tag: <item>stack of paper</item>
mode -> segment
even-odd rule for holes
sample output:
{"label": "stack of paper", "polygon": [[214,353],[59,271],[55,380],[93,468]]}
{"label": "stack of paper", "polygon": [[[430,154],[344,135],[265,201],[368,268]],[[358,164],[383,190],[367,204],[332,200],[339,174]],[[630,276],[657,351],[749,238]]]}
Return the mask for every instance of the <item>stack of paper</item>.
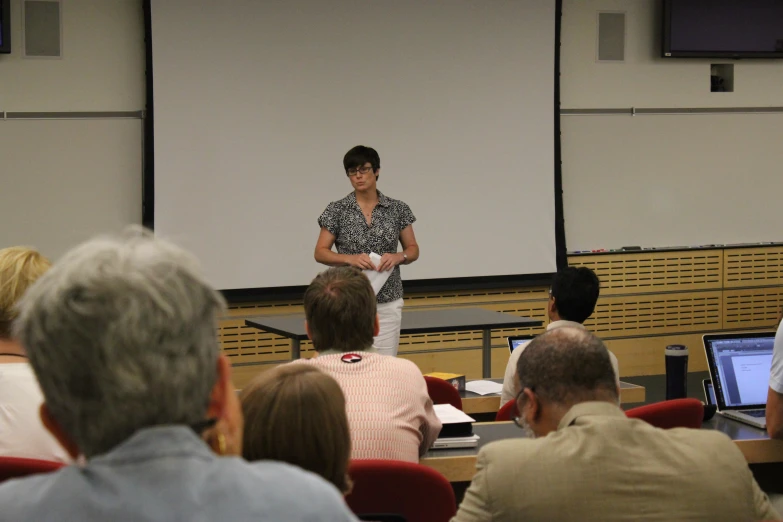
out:
{"label": "stack of paper", "polygon": [[472,430],[472,424],[476,420],[467,415],[462,411],[449,404],[439,404],[434,406],[435,412],[443,426],[440,435],[440,439],[460,437],[469,437],[473,435]]}
{"label": "stack of paper", "polygon": [[503,384],[487,380],[475,380],[473,381],[468,381],[465,388],[466,390],[476,394],[484,396],[484,395],[499,394],[502,392]]}
{"label": "stack of paper", "polygon": [[469,448],[477,447],[478,442],[480,439],[479,435],[474,434],[468,437],[461,437],[439,438],[433,443],[432,449],[446,449]]}
{"label": "stack of paper", "polygon": [[462,411],[450,404],[435,404],[433,407],[436,414],[443,424],[466,423],[471,423],[476,420],[469,416]]}

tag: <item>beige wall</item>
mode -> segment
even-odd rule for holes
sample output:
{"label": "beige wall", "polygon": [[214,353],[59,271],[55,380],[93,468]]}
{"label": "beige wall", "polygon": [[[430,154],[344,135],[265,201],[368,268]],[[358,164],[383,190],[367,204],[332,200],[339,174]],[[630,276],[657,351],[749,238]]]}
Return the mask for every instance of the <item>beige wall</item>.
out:
{"label": "beige wall", "polygon": [[[141,222],[142,140],[142,120],[88,119],[77,120],[0,120],[0,223],[0,247],[15,244],[33,245],[54,259],[76,243],[96,233],[116,231],[129,224]],[[12,55],[0,55],[0,112],[138,111],[144,109],[144,48],[141,0],[64,0],[61,7],[63,55],[60,59],[24,58],[22,46],[22,0],[11,0]]]}
{"label": "beige wall", "polygon": [[144,41],[142,0],[64,0],[61,5],[63,54],[61,59],[35,58],[23,58],[22,0],[11,0],[12,54],[0,56],[0,111],[124,111],[141,110],[144,106]]}
{"label": "beige wall", "polygon": [[[563,0],[561,62],[561,102],[564,109],[648,107],[690,107],[783,106],[783,63],[779,60],[664,59],[660,56],[661,2],[654,0]],[[602,63],[596,61],[597,19],[599,11],[626,12],[626,58],[624,63]],[[735,63],[735,92],[710,94],[710,63]]]}
{"label": "beige wall", "polygon": [[[615,114],[568,115],[561,116],[564,206],[567,243],[570,250],[610,249],[626,246],[662,247],[782,241],[783,233],[778,225],[783,219],[783,208],[776,199],[783,189],[783,149],[778,146],[777,131],[783,124],[783,114],[730,113],[716,114],[619,115]],[[563,0],[561,67],[561,100],[563,109],[643,109],[783,107],[783,60],[665,59],[661,57],[661,2],[652,0]],[[626,13],[626,50],[624,63],[609,63],[596,61],[597,21],[599,11],[620,11]],[[734,63],[734,93],[710,93],[710,65],[714,63]]]}

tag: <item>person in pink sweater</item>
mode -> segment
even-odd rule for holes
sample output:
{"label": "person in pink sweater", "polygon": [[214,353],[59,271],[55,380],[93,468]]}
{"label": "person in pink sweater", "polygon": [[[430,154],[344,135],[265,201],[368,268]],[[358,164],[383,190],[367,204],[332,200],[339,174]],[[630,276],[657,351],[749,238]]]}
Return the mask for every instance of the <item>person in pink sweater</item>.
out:
{"label": "person in pink sweater", "polygon": [[313,280],[304,296],[304,303],[307,331],[318,355],[310,359],[303,359],[289,363],[314,365],[334,378],[339,384],[345,396],[352,446],[351,459],[382,459],[415,462],[427,451],[438,436],[442,426],[434,411],[423,376],[416,365],[407,360],[379,354],[372,349],[373,336],[377,335],[379,326],[375,296],[368,279],[358,268],[336,267],[324,271]]}

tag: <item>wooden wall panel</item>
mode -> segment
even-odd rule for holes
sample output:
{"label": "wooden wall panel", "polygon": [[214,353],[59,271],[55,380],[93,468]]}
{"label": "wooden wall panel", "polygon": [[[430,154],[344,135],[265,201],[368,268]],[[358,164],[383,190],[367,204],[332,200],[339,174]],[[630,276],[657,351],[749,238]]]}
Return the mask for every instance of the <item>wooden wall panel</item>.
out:
{"label": "wooden wall panel", "polygon": [[468,379],[481,379],[481,349],[474,349],[472,350],[457,350],[408,354],[402,354],[399,356],[415,363],[423,373],[442,372],[465,374]]}
{"label": "wooden wall panel", "polygon": [[783,247],[774,247],[744,248],[724,249],[724,288],[730,288],[760,286],[783,285]]}
{"label": "wooden wall panel", "polygon": [[600,298],[593,316],[584,323],[586,327],[601,338],[608,338],[624,336],[642,336],[693,332],[709,330],[720,330],[722,326],[722,318],[721,313],[722,303],[720,291],[710,291],[655,295],[613,296]]}
{"label": "wooden wall panel", "polygon": [[665,336],[645,337],[609,340],[605,341],[607,346],[617,357],[621,376],[655,375],[665,373],[665,349],[667,345],[678,344],[685,345],[689,350],[689,371],[707,371],[707,366],[702,341],[702,333]]}
{"label": "wooden wall panel", "polygon": [[[304,312],[301,303],[292,301],[282,301],[269,303],[232,305],[220,322],[219,336],[223,350],[237,363],[247,363],[258,364],[290,359],[290,341],[278,335],[266,333],[244,325],[245,318],[257,315],[282,315]],[[477,306],[522,316],[545,319],[545,307],[548,296],[548,289],[543,287],[522,289],[515,288],[495,290],[412,294],[405,299],[407,310],[442,308],[456,306]],[[400,353],[427,350],[463,350],[469,348],[481,348],[483,334],[479,331],[406,335],[401,336]],[[493,331],[493,346],[504,346],[506,336],[540,332],[544,328],[523,328],[519,329],[504,329]],[[310,341],[303,341],[301,345],[302,356],[311,356],[314,352]]]}
{"label": "wooden wall panel", "polygon": [[702,250],[704,251],[662,252],[645,252],[641,251],[612,254],[602,254],[590,256],[571,256],[568,262],[573,266],[586,266],[595,271],[601,281],[601,295],[612,295],[634,293],[655,293],[717,289],[721,288],[723,259],[722,250]]}
{"label": "wooden wall panel", "polygon": [[[691,347],[691,370],[707,369],[700,338],[703,333],[774,327],[783,298],[783,246],[672,252],[631,252],[570,257],[571,265],[592,267],[602,280],[602,293],[593,316],[585,326],[605,340],[619,358],[622,376],[664,373],[663,347],[678,342]],[[219,335],[223,349],[235,365],[236,378],[240,381],[290,359],[290,340],[243,326],[244,318],[256,315],[302,313],[301,302],[289,301],[232,305],[220,322]],[[455,371],[479,379],[481,364],[481,331],[407,335],[401,337],[400,354],[416,363],[424,371]],[[546,320],[547,287],[426,293],[409,293],[406,297],[406,310],[450,307],[479,306],[487,309]],[[527,333],[540,333],[545,327],[497,330],[493,332],[492,376],[502,376],[508,356],[505,340],[506,336]],[[305,357],[314,355],[311,343],[305,340],[302,344],[302,353]]]}
{"label": "wooden wall panel", "polygon": [[759,288],[739,289],[728,289],[723,292],[724,308],[724,318],[723,329],[764,328],[773,328],[777,325],[780,311],[783,304],[783,287],[763,287]]}
{"label": "wooden wall panel", "polygon": [[488,303],[511,302],[534,300],[546,300],[548,296],[548,287],[531,287],[529,288],[487,289],[488,290],[442,292],[414,293],[408,293],[405,297],[405,306],[409,309],[415,309],[442,306],[465,305],[475,306]]}
{"label": "wooden wall panel", "polygon": [[235,388],[241,390],[252,380],[252,378],[261,373],[276,367],[279,363],[273,364],[265,364],[239,365],[232,366],[232,380]]}

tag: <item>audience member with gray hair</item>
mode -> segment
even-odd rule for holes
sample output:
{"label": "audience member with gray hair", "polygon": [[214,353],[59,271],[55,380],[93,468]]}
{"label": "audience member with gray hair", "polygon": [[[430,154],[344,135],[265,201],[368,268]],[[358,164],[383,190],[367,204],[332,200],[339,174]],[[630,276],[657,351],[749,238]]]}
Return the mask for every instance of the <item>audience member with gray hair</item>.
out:
{"label": "audience member with gray hair", "polygon": [[499,441],[484,446],[479,453],[476,473],[453,522],[491,521],[495,522],[560,520],[564,522],[590,520],[614,521],[771,520],[780,518],[754,479],[741,452],[729,438],[717,431],[681,429],[661,430],[640,420],[627,418],[618,405],[619,392],[607,349],[600,340],[585,330],[565,327],[546,332],[532,341],[521,355],[517,367],[517,403],[521,414],[516,423],[527,428],[534,438],[521,438]]}
{"label": "audience member with gray hair", "polygon": [[0,520],[158,521],[181,520],[324,520],[337,521],[354,520],[336,489],[320,478],[285,464],[268,462],[249,464],[240,458],[243,431],[242,416],[226,356],[220,354],[216,333],[217,314],[223,309],[223,298],[202,279],[192,256],[180,248],[140,231],[123,236],[95,238],[69,252],[29,289],[21,301],[14,331],[26,350],[44,396],[40,418],[71,456],[87,459],[83,466],[71,465],[55,473],[6,483],[0,487]]}

